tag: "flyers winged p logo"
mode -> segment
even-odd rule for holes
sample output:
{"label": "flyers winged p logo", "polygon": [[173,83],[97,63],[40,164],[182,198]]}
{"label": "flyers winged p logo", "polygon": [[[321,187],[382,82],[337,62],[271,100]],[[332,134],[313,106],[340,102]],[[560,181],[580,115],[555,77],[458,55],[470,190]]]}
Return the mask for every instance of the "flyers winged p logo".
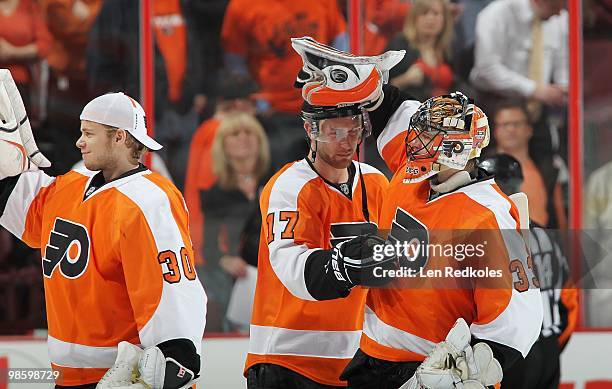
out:
{"label": "flyers winged p logo", "polygon": [[51,278],[56,268],[59,268],[60,273],[66,278],[73,279],[80,277],[85,271],[88,265],[90,257],[90,238],[87,229],[82,225],[66,220],[60,218],[56,218],[53,230],[50,233],[48,242],[45,248],[45,253],[42,259],[43,273],[45,277]]}

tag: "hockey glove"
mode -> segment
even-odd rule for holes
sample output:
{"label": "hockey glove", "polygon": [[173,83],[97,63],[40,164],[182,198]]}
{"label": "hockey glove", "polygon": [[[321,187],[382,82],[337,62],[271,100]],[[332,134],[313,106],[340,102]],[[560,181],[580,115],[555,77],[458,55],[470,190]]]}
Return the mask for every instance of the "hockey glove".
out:
{"label": "hockey glove", "polygon": [[388,51],[378,56],[355,56],[351,54],[320,43],[309,37],[291,38],[293,48],[302,57],[303,65],[295,83],[295,87],[301,87],[303,99],[310,104],[316,106],[336,106],[350,104],[362,104],[368,110],[374,110],[382,101],[383,96],[382,85],[388,82],[388,73],[391,68],[401,61],[405,54],[405,50],[395,51]]}
{"label": "hockey glove", "polygon": [[[96,386],[97,389],[136,389],[189,388],[194,382],[194,372],[184,367],[174,359],[165,357],[161,350],[156,346],[143,349],[128,342],[120,342],[118,346],[118,354],[114,365],[106,373]],[[172,377],[166,377],[167,373],[172,373]]]}
{"label": "hockey glove", "polygon": [[0,179],[17,175],[27,170],[33,170],[39,167],[49,167],[51,162],[40,153],[34,140],[29,122],[22,99],[9,70],[0,68]]}
{"label": "hockey glove", "polygon": [[369,287],[383,286],[390,282],[393,278],[388,275],[387,270],[394,270],[399,268],[399,261],[396,255],[388,256],[381,255],[386,241],[376,235],[367,234],[369,235],[359,235],[347,241],[343,241],[334,247],[330,261],[326,265],[326,271],[332,271],[336,282],[343,288],[349,289],[357,285]]}
{"label": "hockey glove", "polygon": [[414,376],[399,389],[454,389],[458,388],[469,389],[483,389],[501,382],[503,374],[500,364],[493,356],[491,348],[485,343],[477,343],[474,347],[470,347],[471,335],[468,325],[461,317],[449,332],[445,340],[437,344],[418,368]]}

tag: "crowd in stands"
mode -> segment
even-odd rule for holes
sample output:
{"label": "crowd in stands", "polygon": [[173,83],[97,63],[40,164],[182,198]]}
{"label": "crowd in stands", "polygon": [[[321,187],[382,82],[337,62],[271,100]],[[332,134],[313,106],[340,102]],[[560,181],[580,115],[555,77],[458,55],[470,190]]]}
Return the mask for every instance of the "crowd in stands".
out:
{"label": "crowd in stands", "polygon": [[[190,213],[190,227],[198,272],[209,297],[207,332],[234,331],[240,329],[225,316],[235,280],[246,276],[248,266],[257,266],[257,241],[261,225],[257,196],[269,177],[286,163],[306,155],[305,135],[299,114],[302,97],[293,84],[302,62],[290,45],[290,37],[310,36],[321,42],[348,51],[347,0],[152,0],[155,108],[153,117],[147,118],[163,148],[157,155],[154,169],[165,171],[183,193]],[[406,57],[390,72],[390,83],[420,100],[458,90],[475,99],[488,115],[492,131],[492,142],[487,154],[508,153],[521,163],[525,179],[522,189],[528,196],[530,216],[542,227],[564,230],[568,228],[567,110],[568,72],[568,17],[563,0],[363,0],[363,54],[379,54],[386,50],[406,50]],[[42,151],[54,162],[48,174],[63,174],[79,163],[80,155],[75,145],[80,126],[79,115],[86,101],[105,92],[121,91],[140,99],[139,1],[109,0],[0,0],[0,68],[10,68],[23,97]],[[15,280],[0,283],[0,333],[27,332],[27,325],[45,327],[39,252],[27,248],[0,228],[0,280]],[[587,173],[599,168],[589,180],[587,216],[588,227],[600,231],[601,241],[611,241],[605,230],[612,222],[612,170],[605,156],[588,166]],[[610,31],[612,16],[604,1],[586,1],[585,39],[604,43],[611,35],[592,34],[588,31]],[[371,141],[366,141],[365,160],[387,173]],[[590,324],[612,327],[612,318],[593,318]],[[601,91],[597,104],[611,97],[610,89]],[[612,118],[596,122],[600,128]],[[26,323],[21,328],[6,323]],[[602,87],[599,79],[591,87]],[[585,89],[590,83],[585,73]]]}

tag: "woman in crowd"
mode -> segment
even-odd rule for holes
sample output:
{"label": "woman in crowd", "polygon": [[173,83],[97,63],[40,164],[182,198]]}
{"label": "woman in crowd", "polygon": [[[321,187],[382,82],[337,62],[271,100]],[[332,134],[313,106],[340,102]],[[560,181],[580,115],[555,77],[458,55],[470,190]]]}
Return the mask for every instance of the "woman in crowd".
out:
{"label": "woman in crowd", "polygon": [[37,1],[29,0],[0,0],[0,68],[9,68],[27,108],[31,116],[35,109],[40,109],[40,107],[32,107],[29,99],[33,80],[38,75],[31,71],[33,65],[46,58],[51,48],[52,38],[47,28]]}
{"label": "woman in crowd", "polygon": [[217,180],[211,188],[200,192],[203,213],[206,219],[206,232],[204,236],[204,252],[205,264],[201,267],[200,275],[207,292],[209,313],[207,323],[207,331],[220,331],[232,329],[224,319],[229,301],[234,280],[246,275],[247,263],[240,255],[240,240],[247,218],[258,205],[259,192],[269,177],[270,155],[268,141],[263,128],[253,115],[243,112],[234,112],[224,117],[221,121],[212,146],[213,168]]}
{"label": "woman in crowd", "polygon": [[446,94],[457,87],[453,70],[450,64],[451,44],[453,37],[453,19],[448,0],[414,0],[407,14],[403,30],[389,44],[386,50],[406,50],[406,55],[400,63],[390,70],[390,82],[402,90],[410,93],[418,99],[423,100],[437,95]]}

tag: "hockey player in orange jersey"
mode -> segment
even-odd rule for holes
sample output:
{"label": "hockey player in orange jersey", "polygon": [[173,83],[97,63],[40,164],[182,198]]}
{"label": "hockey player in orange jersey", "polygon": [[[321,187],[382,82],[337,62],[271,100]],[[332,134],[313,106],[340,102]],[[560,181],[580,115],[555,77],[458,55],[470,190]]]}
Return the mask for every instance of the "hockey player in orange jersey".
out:
{"label": "hockey player in orange jersey", "polygon": [[84,107],[81,116],[81,137],[75,142],[82,154],[86,168],[52,178],[36,168],[50,165],[36,148],[22,102],[8,71],[0,71],[0,224],[31,247],[41,249],[48,327],[48,350],[53,369],[59,371],[56,388],[157,388],[180,388],[196,378],[200,370],[201,341],[205,327],[206,297],[194,269],[192,247],[187,226],[188,215],[180,192],[167,180],[139,163],[139,158],[146,149],[157,150],[162,147],[147,135],[144,111],[138,103],[123,93],[112,93],[95,98]]}
{"label": "hockey player in orange jersey", "polygon": [[[528,353],[538,336],[542,321],[542,309],[539,291],[526,246],[521,234],[517,206],[495,186],[494,180],[476,168],[475,159],[488,143],[489,130],[486,116],[473,102],[460,93],[433,98],[421,104],[388,85],[380,86],[380,98],[370,116],[379,152],[389,167],[395,174],[385,195],[379,226],[389,232],[388,241],[411,241],[416,235],[423,246],[443,243],[443,231],[450,232],[452,244],[476,242],[483,237],[490,240],[480,264],[496,270],[495,274],[484,278],[473,277],[460,281],[447,279],[399,278],[385,288],[370,289],[367,297],[360,348],[341,376],[351,388],[434,387],[438,388],[481,387],[497,382],[480,381],[468,371],[430,359],[441,356],[436,345],[441,343],[458,318],[463,318],[468,323],[473,340],[486,346],[505,370]],[[298,80],[306,80],[304,91],[310,99],[322,101],[329,95],[352,94],[355,87],[347,88],[348,80],[333,76],[341,71],[351,73],[355,63],[364,65],[378,62],[381,57],[356,57],[305,39],[306,55],[302,55],[306,76],[299,74]],[[402,266],[418,272],[437,269],[441,264],[463,266],[453,255],[416,251],[412,258],[400,258]],[[423,371],[416,369],[431,352],[427,367],[438,366],[438,385],[425,385]],[[315,67],[312,59],[318,56],[334,59]],[[363,84],[369,79],[361,77]]]}
{"label": "hockey player in orange jersey", "polygon": [[303,159],[286,165],[269,180],[260,197],[262,226],[259,250],[258,275],[250,331],[249,351],[245,368],[249,388],[265,389],[320,388],[343,387],[347,384],[338,378],[357,349],[362,327],[366,287],[386,283],[385,279],[378,279],[371,274],[375,266],[392,269],[398,266],[396,257],[391,256],[379,262],[372,260],[372,247],[385,241],[376,236],[383,197],[388,185],[387,179],[374,167],[352,160],[359,146],[370,130],[367,106],[378,97],[373,95],[382,75],[372,67],[374,82],[348,99],[336,101],[340,104],[325,107],[303,103],[302,117],[311,152]]}

